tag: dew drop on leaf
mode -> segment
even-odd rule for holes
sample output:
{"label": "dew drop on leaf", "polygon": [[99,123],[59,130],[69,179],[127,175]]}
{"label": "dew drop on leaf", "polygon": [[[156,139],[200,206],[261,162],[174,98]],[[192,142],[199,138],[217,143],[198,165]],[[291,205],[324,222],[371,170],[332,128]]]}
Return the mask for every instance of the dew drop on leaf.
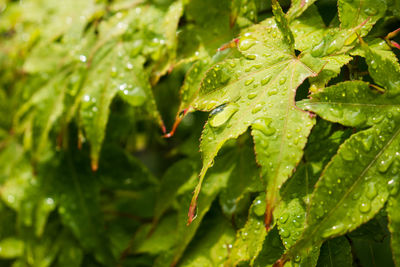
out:
{"label": "dew drop on leaf", "polygon": [[367,137],[363,139],[362,139],[361,143],[362,143],[363,147],[367,153],[368,152],[372,149],[371,148],[373,143],[374,137],[373,139],[373,135],[371,135]]}
{"label": "dew drop on leaf", "polygon": [[340,154],[343,159],[347,161],[353,161],[355,158],[354,152],[351,150],[346,148],[342,150]]}
{"label": "dew drop on leaf", "polygon": [[388,172],[387,171],[392,163],[393,161],[393,157],[391,156],[390,155],[387,159],[383,160],[380,161],[378,165],[378,171],[382,173]]}
{"label": "dew drop on leaf", "polygon": [[247,99],[251,99],[250,100],[255,98],[258,94],[256,91],[254,92],[250,92],[247,97],[249,98]]}
{"label": "dew drop on leaf", "polygon": [[265,211],[266,205],[265,206],[265,201],[263,201],[260,199],[256,200],[253,206],[253,210],[255,214],[255,215],[259,216],[263,216]]}
{"label": "dew drop on leaf", "polygon": [[220,106],[213,110],[210,114],[212,116],[209,120],[210,125],[213,127],[219,127],[226,123],[238,110],[238,106],[235,104],[230,104],[222,107]]}
{"label": "dew drop on leaf", "polygon": [[283,224],[287,222],[288,218],[288,214],[286,213],[284,213],[281,217],[280,215],[279,221],[282,225]]}
{"label": "dew drop on leaf", "polygon": [[289,231],[284,229],[280,229],[280,235],[284,238],[288,238],[290,236],[290,232]]}
{"label": "dew drop on leaf", "polygon": [[376,9],[372,7],[369,7],[364,10],[365,14],[367,14],[369,16],[373,16],[377,14],[377,9]]}
{"label": "dew drop on leaf", "polygon": [[246,79],[245,84],[246,86],[250,85],[252,82],[253,84],[254,78],[251,78],[247,80]]}
{"label": "dew drop on leaf", "polygon": [[252,123],[252,128],[255,130],[257,130],[268,136],[273,135],[276,131],[277,130],[270,125],[272,121],[270,118],[259,118]]}
{"label": "dew drop on leaf", "polygon": [[326,238],[340,234],[345,228],[345,225],[343,224],[340,224],[333,226],[322,233],[322,237]]}
{"label": "dew drop on leaf", "polygon": [[240,39],[239,44],[239,49],[243,51],[247,50],[253,46],[256,42],[257,41],[252,38],[244,37]]}
{"label": "dew drop on leaf", "polygon": [[399,190],[399,176],[395,176],[395,177],[391,179],[388,183],[388,188],[390,195],[394,196],[398,194]]}
{"label": "dew drop on leaf", "polygon": [[375,187],[375,184],[371,183],[369,183],[367,189],[366,194],[367,198],[371,200],[375,198],[377,195],[377,191]]}
{"label": "dew drop on leaf", "polygon": [[371,210],[371,206],[370,202],[365,202],[361,203],[359,207],[359,211],[362,213],[366,213],[370,211]]}
{"label": "dew drop on leaf", "polygon": [[269,96],[276,95],[277,93],[278,92],[276,88],[273,88],[269,90],[268,93]]}
{"label": "dew drop on leaf", "polygon": [[132,106],[139,106],[143,105],[147,98],[146,94],[143,88],[138,86],[137,86],[132,89],[131,90],[129,85],[127,88],[128,89],[123,90],[124,96],[125,94],[128,98],[127,102],[128,101]]}
{"label": "dew drop on leaf", "polygon": [[270,81],[271,77],[272,76],[268,76],[264,77],[261,81],[261,85],[265,85]]}
{"label": "dew drop on leaf", "polygon": [[263,106],[260,102],[258,105],[257,103],[253,109],[252,110],[253,115],[254,114],[260,111],[261,111],[261,110]]}

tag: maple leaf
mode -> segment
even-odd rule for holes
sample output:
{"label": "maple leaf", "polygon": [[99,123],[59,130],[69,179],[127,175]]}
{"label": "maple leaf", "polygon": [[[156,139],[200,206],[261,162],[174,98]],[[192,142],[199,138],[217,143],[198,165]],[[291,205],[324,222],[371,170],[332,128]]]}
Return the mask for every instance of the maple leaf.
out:
{"label": "maple leaf", "polygon": [[324,62],[311,56],[308,52],[295,57],[293,37],[281,8],[275,3],[273,9],[276,16],[275,20],[269,19],[260,24],[250,28],[239,37],[238,49],[245,57],[225,60],[207,72],[204,78],[197,98],[194,103],[194,108],[198,110],[212,111],[203,131],[200,147],[203,157],[203,167],[200,174],[200,181],[195,190],[189,211],[188,224],[193,220],[197,197],[200,191],[204,176],[223,144],[229,139],[236,138],[243,133],[251,126],[255,146],[256,158],[262,169],[262,176],[266,183],[267,199],[267,206],[265,222],[268,229],[272,219],[272,212],[279,198],[278,192],[280,187],[292,173],[303,154],[303,148],[314,122],[308,113],[297,108],[294,101],[296,89],[306,78],[317,75],[323,66]]}

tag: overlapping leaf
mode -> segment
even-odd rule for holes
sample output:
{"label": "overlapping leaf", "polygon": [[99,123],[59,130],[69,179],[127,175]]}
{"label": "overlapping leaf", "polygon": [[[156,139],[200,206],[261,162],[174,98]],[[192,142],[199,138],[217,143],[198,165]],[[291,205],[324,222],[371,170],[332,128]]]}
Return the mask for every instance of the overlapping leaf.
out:
{"label": "overlapping leaf", "polygon": [[[326,168],[321,178],[318,182],[312,198],[312,204],[307,219],[307,227],[302,239],[295,245],[293,251],[306,250],[312,244],[317,244],[326,238],[343,234],[354,229],[374,216],[383,206],[389,194],[389,185],[390,179],[388,174],[396,175],[398,171],[398,152],[400,140],[398,136],[400,132],[398,125],[399,115],[398,97],[392,97],[389,92],[381,94],[370,89],[367,83],[359,82],[345,82],[325,89],[323,92],[313,95],[313,99],[302,102],[302,106],[317,113],[324,118],[331,121],[336,121],[348,126],[359,127],[373,126],[369,129],[356,133],[344,143]],[[365,107],[376,107],[373,109]]]}
{"label": "overlapping leaf", "polygon": [[143,58],[130,58],[125,44],[109,44],[115,47],[110,47],[111,51],[105,51],[106,54],[100,63],[89,73],[83,89],[82,105],[80,111],[83,126],[87,137],[91,144],[92,168],[97,169],[98,157],[104,137],[109,114],[109,107],[114,96],[119,93],[123,99],[133,106],[140,106],[145,105],[145,108],[155,116],[159,123],[162,123],[157,112],[151,88],[143,69]]}
{"label": "overlapping leaf", "polygon": [[352,261],[351,248],[349,243],[344,236],[338,238],[326,241],[322,247],[317,267],[322,266],[330,266],[328,267],[341,266],[348,267],[352,266]]}
{"label": "overlapping leaf", "polygon": [[257,158],[262,167],[263,177],[267,184],[269,211],[271,213],[277,197],[277,192],[281,184],[287,179],[302,156],[302,151],[313,122],[308,114],[296,108],[294,101],[296,89],[307,77],[316,76],[324,63],[304,53],[299,57],[294,56],[290,35],[285,25],[283,16],[279,16],[281,22],[277,25],[286,33],[282,35],[276,28],[275,22],[271,20],[251,28],[241,36],[237,48],[243,53],[244,57],[235,59],[229,59],[218,64],[205,75],[198,97],[194,104],[195,108],[201,110],[213,110],[203,132],[201,144],[201,150],[203,154],[203,166],[200,176],[200,182],[195,191],[188,220],[192,220],[197,196],[200,190],[201,183],[207,170],[212,164],[213,160],[221,146],[229,139],[236,138],[251,126],[254,139]]}

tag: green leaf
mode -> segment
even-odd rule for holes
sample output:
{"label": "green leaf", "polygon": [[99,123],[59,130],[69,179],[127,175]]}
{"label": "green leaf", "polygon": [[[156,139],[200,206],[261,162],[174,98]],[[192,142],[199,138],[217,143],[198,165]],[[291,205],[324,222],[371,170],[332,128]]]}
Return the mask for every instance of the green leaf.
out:
{"label": "green leaf", "polygon": [[194,57],[205,56],[211,56],[215,54],[220,46],[228,42],[234,38],[235,31],[230,26],[230,9],[231,1],[227,0],[216,1],[210,0],[193,0],[188,3],[185,15],[186,20],[192,22],[183,28],[179,51],[181,55],[185,55],[186,59]]}
{"label": "green leaf", "polygon": [[311,6],[316,0],[307,0],[309,1],[301,0],[292,0],[291,3],[290,9],[288,10],[287,15],[290,21],[298,17],[304,12],[308,9],[307,8]]}
{"label": "green leaf", "polygon": [[[276,204],[278,187],[287,179],[302,156],[302,149],[305,145],[306,139],[314,122],[308,114],[296,108],[293,101],[296,89],[307,77],[316,76],[322,66],[322,62],[306,54],[297,58],[292,55],[291,46],[282,39],[280,33],[274,28],[276,24],[270,19],[264,24],[255,26],[241,36],[239,41],[238,48],[247,58],[230,59],[218,64],[206,74],[201,87],[198,98],[195,103],[195,108],[201,110],[213,110],[203,132],[200,148],[203,154],[203,167],[201,172],[199,185],[196,187],[188,220],[192,220],[196,201],[204,176],[222,145],[229,139],[236,138],[251,126],[258,161],[262,167],[263,178],[267,183],[269,214]],[[291,153],[287,151],[291,146]]]}
{"label": "green leaf", "polygon": [[176,1],[171,4],[168,9],[165,15],[164,19],[163,24],[165,39],[165,43],[167,50],[164,57],[159,61],[153,70],[153,74],[152,81],[154,83],[163,75],[172,68],[175,62],[178,43],[178,39],[176,33],[178,28],[178,24],[183,12],[184,5],[182,1]]}
{"label": "green leaf", "polygon": [[104,139],[106,127],[109,115],[109,108],[112,100],[117,93],[132,106],[137,107],[145,106],[146,111],[161,124],[161,120],[155,106],[155,102],[151,88],[146,75],[143,70],[144,58],[130,58],[129,54],[130,50],[125,43],[112,43],[105,47],[94,61],[95,66],[89,70],[88,78],[84,84],[80,115],[87,138],[91,145],[92,169],[97,170],[100,150]]}
{"label": "green leaf", "polygon": [[376,49],[372,49],[365,44],[362,44],[369,72],[374,81],[379,85],[384,87],[387,91],[387,95],[394,96],[400,94],[400,82],[398,78],[400,74],[400,65],[396,59],[395,53],[386,52],[386,56],[381,52],[380,54]]}
{"label": "green leaf", "polygon": [[242,21],[241,23],[241,19],[249,20],[251,22],[256,22],[257,20],[257,8],[256,1],[254,0],[233,0],[231,3],[231,11],[230,24],[232,28],[235,23],[237,23],[240,25],[244,23]]}
{"label": "green leaf", "polygon": [[394,262],[398,265],[400,261],[400,235],[399,231],[400,227],[400,217],[398,211],[400,204],[399,193],[398,195],[399,187],[399,175],[395,175],[388,183],[390,196],[388,200],[387,208],[386,208],[388,215],[389,224],[388,226],[391,233],[391,245],[393,257]]}
{"label": "green leaf", "polygon": [[234,175],[230,176],[226,187],[221,192],[219,200],[222,210],[225,214],[233,219],[238,212],[241,211],[243,204],[248,202],[248,194],[252,192],[260,192],[264,190],[264,186],[259,176],[259,170],[256,162],[254,159],[254,152],[251,146],[251,139],[245,134],[243,137],[238,139],[237,158],[233,172]]}
{"label": "green leaf", "polygon": [[[281,189],[281,199],[273,215],[277,218],[277,224],[281,238],[285,247],[288,249],[296,243],[299,239],[304,230],[306,217],[310,202],[311,194],[318,179],[325,165],[331,158],[335,154],[337,149],[346,136],[346,132],[342,130],[337,130],[328,122],[320,120],[311,132],[308,143],[305,150],[304,162],[298,166],[296,172],[291,179],[286,182]],[[294,258],[295,262],[309,266],[316,266],[319,253],[319,246],[315,246],[306,256]]]}
{"label": "green leaf", "polygon": [[79,245],[73,238],[69,233],[65,232],[64,234],[63,232],[60,242],[62,246],[62,249],[61,249],[57,258],[57,265],[55,265],[61,267],[76,266],[80,266],[83,259],[83,252]]}
{"label": "green leaf", "polygon": [[252,265],[262,249],[264,242],[265,237],[267,233],[265,227],[263,223],[263,217],[265,209],[265,195],[266,194],[262,193],[254,200],[249,210],[249,217],[244,227],[238,231],[237,235],[236,240],[231,251],[229,259],[229,263],[234,266],[238,265],[241,262],[250,261]]}
{"label": "green leaf", "polygon": [[[213,201],[221,190],[221,189],[225,187],[228,179],[233,173],[237,160],[237,153],[234,146],[221,155],[220,161],[216,163],[212,170],[207,176],[208,178],[204,185],[204,189],[200,195],[204,197],[199,202],[199,207],[196,214],[197,218],[189,227],[185,223],[187,216],[187,211],[192,195],[192,189],[196,181],[196,177],[193,173],[197,173],[197,169],[192,169],[191,179],[181,186],[178,191],[176,199],[177,219],[177,223],[165,225],[162,227],[171,227],[172,229],[168,231],[174,240],[174,243],[171,249],[160,255],[155,262],[155,266],[164,266],[167,264],[175,264],[178,262],[187,246],[194,236],[203,218],[208,211]],[[157,239],[153,239],[153,242],[158,242]],[[161,220],[160,226],[161,228],[163,222]],[[190,161],[184,161],[182,162],[190,163]],[[196,165],[190,164],[192,168]],[[168,180],[165,181],[167,184]]]}
{"label": "green leaf", "polygon": [[272,10],[275,17],[275,20],[278,27],[282,34],[284,39],[284,43],[288,44],[292,53],[294,52],[294,37],[289,27],[289,24],[282,9],[277,0],[272,0]]}
{"label": "green leaf", "polygon": [[[307,227],[301,240],[293,247],[292,251],[304,251],[312,244],[317,244],[326,238],[338,236],[350,231],[369,220],[382,208],[388,197],[388,172],[397,173],[397,169],[392,164],[396,157],[396,153],[400,140],[398,136],[400,129],[396,127],[392,127],[388,121],[384,120],[378,125],[355,134],[344,143],[328,165],[319,181],[313,194],[311,207],[307,217]],[[373,145],[368,146],[370,138],[374,140]],[[398,117],[393,117],[392,122],[397,123]],[[344,170],[353,170],[345,174]]]}
{"label": "green leaf", "polygon": [[161,181],[161,185],[157,197],[155,209],[155,213],[154,220],[158,221],[166,210],[168,209],[175,200],[181,186],[187,181],[194,181],[198,168],[197,164],[191,160],[185,159],[176,163],[167,170],[164,176]]}
{"label": "green leaf", "polygon": [[180,266],[220,266],[224,264],[231,251],[232,244],[235,238],[235,232],[230,223],[225,218],[217,217],[208,225],[212,228],[207,227],[205,233],[199,239],[195,240],[183,259],[182,260]]}
{"label": "green leaf", "polygon": [[348,0],[338,0],[338,8],[339,18],[341,22],[341,27],[344,29],[348,29],[353,28],[362,23],[365,23],[361,30],[361,36],[365,36],[377,21],[384,16],[386,9],[386,1],[382,0],[354,0],[356,1]]}
{"label": "green leaf", "polygon": [[274,227],[270,232],[269,230],[268,234],[265,239],[264,242],[262,249],[258,256],[254,262],[253,266],[257,267],[261,267],[272,266],[275,262],[282,255],[284,251],[284,247],[280,239],[280,237],[278,231],[276,227]]}
{"label": "green leaf", "polygon": [[392,259],[390,251],[390,241],[388,236],[385,240],[378,242],[373,242],[369,241],[367,242],[363,240],[352,240],[351,247],[352,245],[352,251],[357,258],[355,259],[363,266],[369,267],[373,267],[377,263],[390,267],[394,267],[395,265]]}
{"label": "green leaf", "polygon": [[0,258],[14,258],[18,257],[22,255],[24,249],[24,245],[23,241],[15,238],[9,237],[11,238],[7,238],[0,240]]}
{"label": "green leaf", "polygon": [[365,40],[368,44],[368,49],[365,44],[361,46],[357,46],[352,50],[350,51],[351,55],[356,55],[361,56],[365,58],[367,53],[371,51],[373,52],[371,56],[374,57],[380,57],[381,59],[382,60],[387,59],[392,61],[393,63],[390,64],[394,64],[398,61],[396,56],[389,45],[383,40],[379,38],[375,38],[371,40],[366,38],[366,40]]}
{"label": "green leaf", "polygon": [[352,60],[351,56],[344,54],[340,54],[342,55],[336,55],[324,57],[321,59],[326,60],[327,64],[324,67],[320,74],[316,77],[311,77],[310,80],[311,86],[310,91],[315,92],[326,86],[331,79],[336,77],[340,73],[342,66],[348,63]]}
{"label": "green leaf", "polygon": [[[55,195],[59,204],[58,212],[64,225],[68,227],[79,241],[84,249],[94,254],[97,260],[107,265],[112,264],[113,260],[109,247],[109,243],[105,233],[104,224],[99,204],[99,188],[95,178],[84,166],[86,162],[79,161],[79,157],[72,160],[68,154],[64,154],[59,156],[63,161],[52,163],[55,166],[47,166],[46,171],[46,179],[52,186]],[[77,166],[80,166],[80,172],[77,172]],[[68,165],[68,168],[63,167]]]}
{"label": "green leaf", "polygon": [[347,126],[358,127],[364,127],[373,125],[378,123],[386,117],[390,120],[392,113],[396,112],[399,107],[399,97],[393,97],[388,93],[382,94],[375,90],[369,88],[369,84],[361,81],[350,81],[337,84],[326,88],[321,92],[312,95],[311,99],[301,101],[298,106],[314,112],[323,118],[330,121],[339,123]]}
{"label": "green leaf", "polygon": [[336,266],[351,267],[353,261],[351,253],[351,248],[349,243],[345,237],[340,237],[330,240],[328,240],[322,245],[317,267],[332,267]]}
{"label": "green leaf", "polygon": [[[35,92],[29,100],[21,106],[14,118],[14,124],[18,131],[25,131],[25,140],[29,139],[25,148],[29,150],[31,149],[33,153],[32,157],[35,162],[43,158],[45,150],[49,144],[49,133],[54,127],[57,121],[62,114],[64,107],[64,96],[67,85],[66,78],[67,73],[61,72],[51,79]],[[26,116],[29,112],[30,116]]]}

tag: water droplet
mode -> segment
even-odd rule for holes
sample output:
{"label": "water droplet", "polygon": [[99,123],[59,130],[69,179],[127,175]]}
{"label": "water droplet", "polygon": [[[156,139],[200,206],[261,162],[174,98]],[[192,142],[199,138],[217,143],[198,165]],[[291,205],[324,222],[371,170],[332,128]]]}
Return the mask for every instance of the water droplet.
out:
{"label": "water droplet", "polygon": [[366,213],[370,211],[371,207],[371,206],[370,202],[365,202],[361,203],[359,207],[359,211],[362,213]]}
{"label": "water droplet", "polygon": [[88,102],[89,102],[91,98],[90,97],[90,96],[86,94],[85,96],[84,94],[83,101]]}
{"label": "water droplet", "polygon": [[372,60],[370,61],[370,65],[372,69],[376,69],[377,68],[377,64],[376,61]]}
{"label": "water droplet", "polygon": [[47,197],[45,201],[47,205],[52,206],[54,205],[54,199],[49,197],[48,199]]}
{"label": "water droplet", "polygon": [[286,238],[290,237],[290,231],[284,229],[280,229],[280,233],[281,237]]}
{"label": "water droplet", "polygon": [[360,194],[361,193],[357,192],[353,194],[352,199],[355,200],[359,199],[360,198]]}
{"label": "water droplet", "polygon": [[218,127],[226,123],[238,110],[238,105],[234,104],[230,104],[226,106],[223,109],[217,113],[214,112],[212,116],[209,120],[210,125],[213,127]]}
{"label": "water droplet", "polygon": [[286,77],[282,77],[279,81],[279,84],[282,85],[285,83],[286,79]]}
{"label": "water droplet", "polygon": [[255,54],[247,54],[244,56],[248,59],[252,60],[256,59],[257,55]]}
{"label": "water droplet", "polygon": [[80,61],[84,63],[88,60],[87,59],[85,55],[80,55],[79,58]]}
{"label": "water droplet", "polygon": [[399,176],[395,176],[395,177],[391,179],[388,183],[388,188],[390,195],[395,196],[399,191]]}
{"label": "water droplet", "polygon": [[276,95],[278,92],[276,88],[270,88],[272,89],[268,90],[268,94],[269,96]]}
{"label": "water droplet", "polygon": [[378,171],[382,173],[388,172],[387,171],[392,163],[393,162],[393,158],[392,156],[388,156],[387,159],[383,160],[380,161],[378,165]]}
{"label": "water droplet", "polygon": [[265,212],[266,207],[265,202],[265,201],[260,200],[262,199],[257,199],[254,203],[253,207],[253,211],[255,214],[255,215],[259,216],[263,216]]}
{"label": "water droplet", "polygon": [[244,37],[240,39],[239,44],[238,46],[240,50],[244,51],[247,50],[256,44],[256,40],[252,38]]}
{"label": "water droplet", "polygon": [[7,196],[7,199],[8,203],[12,203],[11,204],[15,202],[15,196],[10,194],[10,195]]}
{"label": "water droplet", "polygon": [[133,67],[132,63],[128,62],[126,65],[126,68],[130,70],[134,68]]}
{"label": "water droplet", "polygon": [[259,94],[256,92],[250,92],[247,97],[249,98],[247,99],[253,99]]}
{"label": "water droplet", "polygon": [[377,191],[375,187],[375,184],[371,183],[369,183],[367,189],[366,194],[367,198],[371,200],[375,198],[377,195]]}
{"label": "water droplet", "polygon": [[258,105],[257,103],[253,109],[252,110],[253,115],[254,114],[258,112],[262,109],[263,106],[260,102]]}
{"label": "water droplet", "polygon": [[[212,116],[220,112],[224,109],[227,104],[223,104],[219,106],[214,109],[210,112],[210,116]],[[204,105],[207,105],[208,103],[209,102],[204,102]]]}
{"label": "water droplet", "polygon": [[300,263],[301,259],[301,258],[298,254],[294,259],[295,264],[296,263]]}
{"label": "water droplet", "polygon": [[326,238],[338,235],[344,230],[345,230],[345,225],[343,224],[340,224],[333,226],[322,233],[322,237],[325,238]]}
{"label": "water droplet", "polygon": [[132,86],[125,86],[121,89],[121,87],[120,86],[120,90],[122,90],[123,94],[127,96],[126,100],[130,105],[135,106],[140,106],[144,104],[147,99],[146,93],[145,92],[143,88],[139,86],[137,86],[132,89],[126,89],[124,88],[129,88]]}
{"label": "water droplet", "polygon": [[373,123],[379,123],[381,120],[382,122],[383,116],[379,116],[377,117],[373,117],[372,119]]}
{"label": "water droplet", "polygon": [[367,151],[365,152],[369,152],[371,149],[373,142],[374,138],[373,135],[370,135],[366,137],[367,138],[362,139],[361,144],[362,142],[363,148]]}
{"label": "water droplet", "polygon": [[344,147],[340,152],[341,157],[345,160],[348,161],[352,161],[355,159],[355,155],[354,152],[346,147]]}
{"label": "water droplet", "polygon": [[376,9],[372,7],[369,7],[364,10],[365,14],[367,14],[369,16],[373,16],[377,14],[377,9]]}
{"label": "water droplet", "polygon": [[284,215],[283,213],[281,217],[280,215],[279,222],[282,224],[286,223],[286,222],[288,219],[288,214],[284,213]]}
{"label": "water droplet", "polygon": [[255,130],[257,130],[268,136],[273,135],[276,131],[277,130],[270,125],[272,121],[270,118],[259,118],[252,123],[252,128]]}
{"label": "water droplet", "polygon": [[247,86],[251,84],[252,82],[253,84],[254,78],[249,78],[249,79],[245,81],[245,85]]}
{"label": "water droplet", "polygon": [[270,81],[271,77],[272,76],[268,76],[264,77],[261,81],[261,85],[265,85]]}
{"label": "water droplet", "polygon": [[299,223],[299,221],[295,219],[292,221],[295,226],[295,227],[300,228],[302,225],[300,221]]}

